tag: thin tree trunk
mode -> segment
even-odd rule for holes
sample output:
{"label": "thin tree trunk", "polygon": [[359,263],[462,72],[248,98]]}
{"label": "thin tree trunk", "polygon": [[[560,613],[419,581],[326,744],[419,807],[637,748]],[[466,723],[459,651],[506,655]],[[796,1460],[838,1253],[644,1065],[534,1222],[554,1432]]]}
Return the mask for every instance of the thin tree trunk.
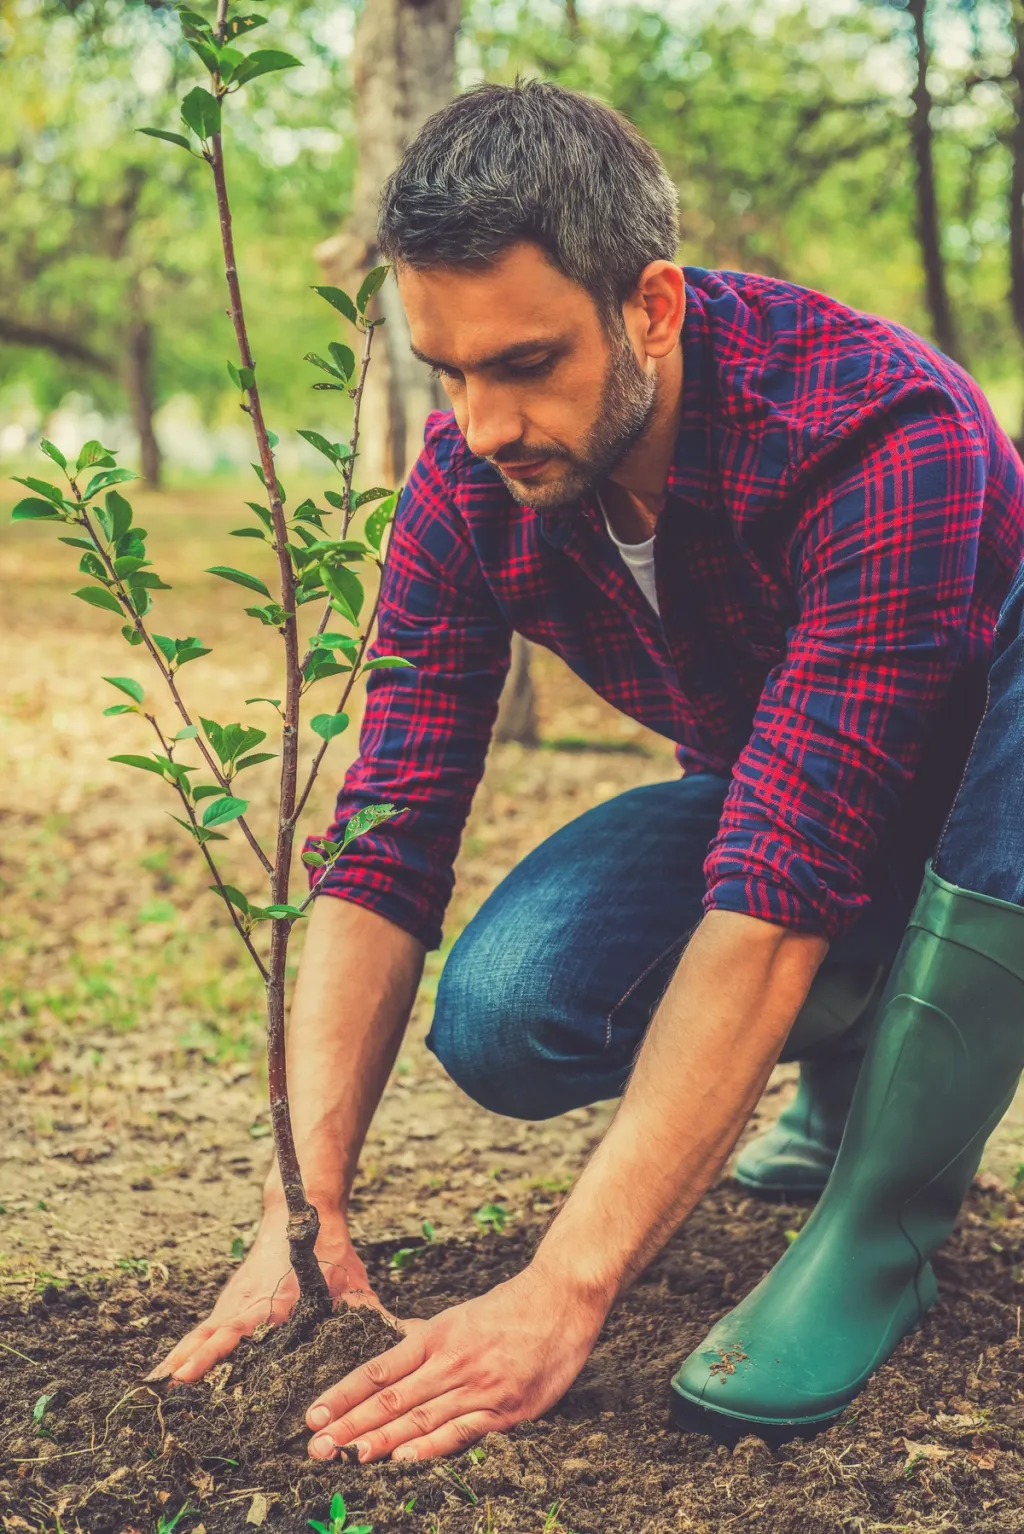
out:
{"label": "thin tree trunk", "polygon": [[537,732],[535,698],[530,669],[530,653],[528,641],[518,634],[513,635],[511,665],[501,698],[493,738],[500,742],[513,741],[528,745],[536,744]]}
{"label": "thin tree trunk", "polygon": [[126,338],[125,378],[134,424],[139,440],[140,464],[143,477],[151,488],[160,488],[162,469],[162,456],[153,425],[154,404],[153,383],[153,333],[151,324],[140,312],[137,305],[133,305]]}
{"label": "thin tree trunk", "polygon": [[910,127],[915,163],[915,189],[917,208],[917,231],[925,277],[927,301],[936,342],[941,350],[954,359],[962,361],[960,343],[949,297],[942,247],[934,162],[934,136],[932,124],[933,101],[927,78],[931,58],[926,26],[927,0],[909,0],[908,9],[913,23],[916,69],[916,78],[912,96],[913,110]]}

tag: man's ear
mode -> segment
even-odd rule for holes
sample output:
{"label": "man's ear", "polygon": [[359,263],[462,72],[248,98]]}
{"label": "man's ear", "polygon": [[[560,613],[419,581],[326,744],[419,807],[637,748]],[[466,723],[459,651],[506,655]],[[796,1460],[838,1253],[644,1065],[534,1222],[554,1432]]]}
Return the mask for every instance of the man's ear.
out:
{"label": "man's ear", "polygon": [[678,343],[686,308],[685,283],[681,268],[673,263],[659,259],[648,264],[641,273],[634,293],[624,306],[628,317],[632,308],[634,324],[639,321],[638,340],[649,358],[661,358],[671,353]]}

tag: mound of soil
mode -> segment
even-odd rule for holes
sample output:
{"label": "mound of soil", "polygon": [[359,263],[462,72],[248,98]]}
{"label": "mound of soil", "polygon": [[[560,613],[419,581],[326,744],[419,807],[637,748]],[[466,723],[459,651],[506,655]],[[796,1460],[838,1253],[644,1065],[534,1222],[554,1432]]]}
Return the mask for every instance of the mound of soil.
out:
{"label": "mound of soil", "polygon": [[[678,1362],[776,1259],[806,1212],[793,1206],[759,1204],[724,1183],[709,1195],[684,1230],[617,1308],[579,1381],[547,1419],[490,1438],[454,1462],[364,1467],[308,1460],[302,1414],[318,1390],[394,1340],[385,1322],[370,1312],[345,1312],[323,1326],[315,1342],[285,1356],[278,1332],[250,1342],[202,1383],[165,1393],[140,1382],[153,1361],[208,1308],[224,1273],[47,1289],[28,1306],[0,1303],[0,1521],[9,1534],[150,1534],[187,1506],[178,1534],[247,1534],[250,1529],[300,1531],[309,1517],[325,1519],[333,1491],[343,1492],[351,1516],[382,1534],[667,1534],[685,1530],[697,1534],[881,1534],[881,1530],[1024,1534],[1024,1359],[1020,1331],[1024,1209],[1001,1191],[975,1192],[937,1266],[944,1299],[921,1332],[905,1342],[844,1417],[822,1437],[771,1451],[755,1436],[731,1449],[672,1429],[667,1412],[667,1381]],[[510,1275],[528,1259],[536,1230],[520,1229],[509,1234],[427,1246],[397,1280],[388,1275],[393,1242],[368,1253],[382,1298],[400,1313],[429,1315]]]}

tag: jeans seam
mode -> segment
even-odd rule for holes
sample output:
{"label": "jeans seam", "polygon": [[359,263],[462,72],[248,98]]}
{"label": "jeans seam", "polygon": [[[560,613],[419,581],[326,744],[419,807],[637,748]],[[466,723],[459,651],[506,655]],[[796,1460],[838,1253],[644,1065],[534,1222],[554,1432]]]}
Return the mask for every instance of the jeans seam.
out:
{"label": "jeans seam", "polygon": [[677,950],[681,954],[691,934],[688,932],[680,938],[676,938],[649,963],[607,1013],[605,1023],[605,1040],[604,1047],[607,1052],[612,1046],[612,1032],[616,1015],[653,971]]}
{"label": "jeans seam", "polygon": [[985,722],[991,701],[992,686],[990,668],[986,682],[986,693],[984,706],[970,748],[957,789],[936,842],[932,862],[937,863],[959,799],[965,785],[981,732]]}

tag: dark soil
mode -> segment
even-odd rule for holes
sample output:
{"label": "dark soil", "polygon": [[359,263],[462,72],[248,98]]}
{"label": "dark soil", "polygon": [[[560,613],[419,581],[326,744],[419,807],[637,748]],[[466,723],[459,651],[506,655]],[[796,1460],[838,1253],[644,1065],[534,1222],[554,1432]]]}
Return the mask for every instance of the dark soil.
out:
{"label": "dark soil", "polygon": [[[975,1191],[957,1233],[937,1262],[944,1299],[923,1330],[907,1341],[840,1422],[820,1438],[772,1451],[752,1436],[731,1449],[671,1429],[666,1384],[677,1363],[776,1259],[805,1210],[756,1203],[725,1183],[710,1194],[682,1233],[618,1307],[580,1380],[547,1419],[488,1439],[472,1454],[440,1464],[360,1467],[308,1460],[302,1413],[318,1389],[390,1342],[388,1327],[375,1315],[348,1312],[326,1324],[314,1345],[282,1359],[279,1333],[249,1344],[205,1382],[166,1394],[140,1383],[146,1370],[207,1308],[223,1275],[99,1281],[88,1289],[50,1287],[28,1305],[0,1305],[0,1520],[9,1534],[151,1534],[188,1504],[179,1534],[248,1534],[249,1529],[303,1531],[308,1517],[325,1518],[333,1491],[342,1490],[354,1521],[372,1524],[376,1534],[559,1534],[666,1534],[670,1531],[788,1534],[879,1534],[884,1531],[1024,1532],[1024,1377],[1020,1319],[1024,1210],[1004,1193]],[[536,1229],[428,1246],[396,1282],[388,1276],[393,1244],[369,1252],[382,1297],[400,1313],[428,1315],[511,1274],[527,1260]]]}

